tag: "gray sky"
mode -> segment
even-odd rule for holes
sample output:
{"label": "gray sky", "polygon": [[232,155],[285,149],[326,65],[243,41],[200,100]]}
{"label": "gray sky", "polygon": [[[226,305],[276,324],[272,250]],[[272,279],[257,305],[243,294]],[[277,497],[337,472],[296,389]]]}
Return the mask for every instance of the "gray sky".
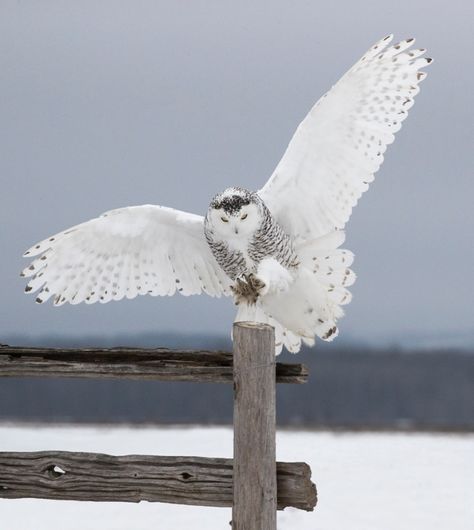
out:
{"label": "gray sky", "polygon": [[0,2],[0,63],[1,183],[0,338],[14,334],[108,334],[148,331],[228,332],[234,312],[231,302],[200,297],[150,298],[91,306],[40,306],[23,293],[24,283],[17,275],[25,263],[20,254],[35,241],[115,207],[152,202],[204,214],[212,195],[232,184],[258,190],[272,172],[295,129],[310,107],[376,40],[393,31],[398,39],[414,36],[435,60],[418,98],[368,193],[362,198],[348,225],[346,246],[356,253],[354,298],[341,325],[341,337],[393,342],[413,335],[474,338],[472,287],[474,210],[473,206],[472,123],[472,3],[465,1],[332,2],[280,1],[267,2],[47,1]]}

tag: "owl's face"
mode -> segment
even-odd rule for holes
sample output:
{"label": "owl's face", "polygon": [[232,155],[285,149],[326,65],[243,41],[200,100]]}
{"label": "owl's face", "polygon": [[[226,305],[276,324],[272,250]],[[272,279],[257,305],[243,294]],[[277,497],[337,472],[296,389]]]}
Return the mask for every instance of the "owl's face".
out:
{"label": "owl's face", "polygon": [[225,240],[234,239],[247,238],[255,232],[260,226],[262,218],[262,212],[260,203],[254,193],[238,188],[229,188],[214,198],[210,205],[207,216],[207,220],[212,226],[214,234]]}

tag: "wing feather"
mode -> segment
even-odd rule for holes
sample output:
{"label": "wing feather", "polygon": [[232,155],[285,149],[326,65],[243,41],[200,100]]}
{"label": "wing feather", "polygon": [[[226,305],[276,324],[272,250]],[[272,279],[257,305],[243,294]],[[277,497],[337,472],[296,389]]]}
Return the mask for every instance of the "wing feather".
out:
{"label": "wing feather", "polygon": [[427,74],[419,70],[429,64],[431,59],[423,58],[424,49],[411,49],[415,39],[408,39],[389,47],[392,36],[388,36],[375,44],[339,81],[333,88],[318,101],[297,129],[283,157],[269,180],[259,193],[275,217],[292,237],[304,239],[319,237],[345,226],[357,201],[368,188],[383,161],[386,148],[391,143],[414,102],[414,97],[419,91],[419,84]]}
{"label": "wing feather", "polygon": [[186,295],[206,293],[212,296],[229,295],[231,282],[216,262],[206,242],[203,231],[203,217],[155,205],[146,205],[118,209],[59,233],[36,244],[25,252],[26,257],[34,257],[33,261],[23,270],[22,275],[30,279],[25,292],[39,291],[36,300],[41,303],[54,296],[54,305],[103,302],[149,294],[153,296],[173,295],[177,292]]}

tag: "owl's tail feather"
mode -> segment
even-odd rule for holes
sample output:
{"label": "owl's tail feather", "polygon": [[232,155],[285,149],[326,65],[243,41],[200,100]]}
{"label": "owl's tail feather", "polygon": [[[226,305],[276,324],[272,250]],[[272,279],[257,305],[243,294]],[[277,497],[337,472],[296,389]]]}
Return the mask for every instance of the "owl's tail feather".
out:
{"label": "owl's tail feather", "polygon": [[255,306],[240,305],[235,321],[247,320],[267,323],[275,327],[276,354],[280,353],[283,346],[289,351],[295,353],[299,351],[302,343],[313,346],[316,336],[326,341],[331,341],[338,335],[337,320],[344,314],[341,306],[350,302],[351,294],[346,288],[355,281],[355,275],[349,268],[353,260],[353,253],[339,248],[344,241],[344,232],[337,231],[320,238],[300,244],[296,249],[300,263],[296,277],[287,291],[274,294],[268,294],[260,298]]}
{"label": "owl's tail feather", "polygon": [[[257,322],[271,325],[275,330],[275,354],[278,355],[282,350],[283,346],[289,351],[296,354],[301,348],[302,337],[286,328],[279,322],[268,314],[260,306],[260,302],[255,305],[250,305],[242,304],[238,306],[238,310],[235,318],[235,322],[248,321],[253,322]],[[312,340],[312,345],[314,344],[314,340]]]}

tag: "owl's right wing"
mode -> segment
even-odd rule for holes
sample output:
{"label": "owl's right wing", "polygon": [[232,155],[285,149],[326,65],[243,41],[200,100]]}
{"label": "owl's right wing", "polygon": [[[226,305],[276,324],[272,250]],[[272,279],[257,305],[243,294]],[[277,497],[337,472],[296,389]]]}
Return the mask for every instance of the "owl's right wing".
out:
{"label": "owl's right wing", "polygon": [[366,191],[383,161],[385,151],[406,117],[425,74],[419,70],[430,63],[431,59],[421,57],[426,50],[411,48],[415,39],[408,39],[392,46],[388,46],[392,37],[388,36],[374,45],[315,105],[297,129],[284,155],[273,174],[259,194],[277,220],[292,238],[313,239],[344,227],[362,193]]}
{"label": "owl's right wing", "polygon": [[32,277],[24,291],[31,292],[41,289],[36,299],[39,304],[54,296],[54,305],[98,302],[104,303],[145,294],[155,295],[172,295],[176,292],[186,295],[205,293],[211,296],[229,295],[231,281],[217,263],[208,246],[203,231],[203,217],[169,208],[152,205],[145,205],[112,210],[99,217],[70,228],[35,245],[25,252],[24,257],[36,256],[35,260],[22,272],[22,276]]}

